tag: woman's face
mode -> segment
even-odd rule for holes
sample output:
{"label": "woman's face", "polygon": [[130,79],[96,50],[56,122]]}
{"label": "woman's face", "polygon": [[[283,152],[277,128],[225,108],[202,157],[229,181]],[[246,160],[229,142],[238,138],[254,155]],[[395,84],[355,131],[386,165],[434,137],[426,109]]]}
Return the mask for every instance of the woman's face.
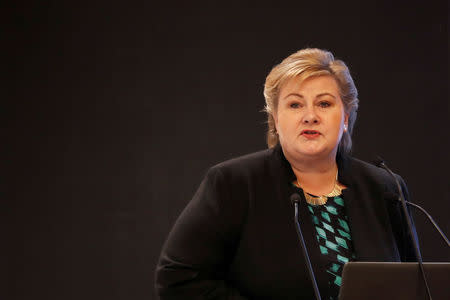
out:
{"label": "woman's face", "polygon": [[279,141],[288,160],[293,159],[324,158],[322,159],[335,158],[340,140],[348,121],[348,116],[344,111],[344,106],[339,93],[339,88],[334,78],[330,76],[320,76],[306,79],[302,81],[297,77],[292,78],[281,87],[277,110],[274,114],[275,124],[279,137]]}

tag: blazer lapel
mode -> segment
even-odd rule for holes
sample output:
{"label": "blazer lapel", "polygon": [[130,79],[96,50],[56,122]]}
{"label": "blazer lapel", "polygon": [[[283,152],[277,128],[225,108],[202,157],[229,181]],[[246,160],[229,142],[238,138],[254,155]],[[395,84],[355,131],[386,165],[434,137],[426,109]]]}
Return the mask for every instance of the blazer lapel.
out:
{"label": "blazer lapel", "polygon": [[386,209],[385,202],[381,186],[374,182],[370,182],[359,175],[354,177],[357,166],[352,166],[353,171],[348,167],[340,177],[341,182],[345,184],[348,188],[343,191],[343,197],[345,202],[352,238],[355,253],[357,261],[399,261],[399,257],[389,220],[389,215]]}
{"label": "blazer lapel", "polygon": [[[281,166],[283,171],[280,175],[281,180],[280,183],[280,190],[282,190],[282,199],[289,199],[292,194],[296,193],[300,195],[301,199],[299,206],[299,221],[302,233],[317,283],[320,289],[326,289],[328,285],[326,273],[326,267],[320,253],[319,246],[316,236],[316,230],[313,224],[311,215],[308,209],[306,200],[303,193],[303,190],[296,187],[292,184],[296,178],[290,165],[285,158],[280,147],[278,146],[273,150],[277,151]],[[307,273],[307,269],[303,254],[302,253],[302,247],[300,241],[297,239],[299,261],[303,266],[304,272]],[[289,209],[293,217],[294,211],[294,206],[290,203]],[[293,219],[292,220],[292,225],[296,226]],[[297,233],[293,231],[291,233],[297,235]]]}

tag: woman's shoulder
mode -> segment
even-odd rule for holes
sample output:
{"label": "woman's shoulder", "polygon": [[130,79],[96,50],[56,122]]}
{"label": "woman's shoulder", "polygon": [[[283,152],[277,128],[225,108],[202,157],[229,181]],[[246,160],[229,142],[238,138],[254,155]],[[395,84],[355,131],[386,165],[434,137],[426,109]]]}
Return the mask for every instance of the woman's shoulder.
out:
{"label": "woman's shoulder", "polygon": [[284,169],[283,166],[282,159],[275,148],[267,149],[247,154],[230,159],[219,163],[211,167],[207,172],[207,176],[212,176],[222,178],[235,183],[242,182],[259,181],[271,178],[273,176],[281,175]]}
{"label": "woman's shoulder", "polygon": [[377,177],[382,177],[384,178],[388,174],[385,170],[380,167],[377,166],[376,163],[370,163],[354,157],[350,157],[349,160],[350,167],[353,173],[354,172],[358,172],[363,173]]}
{"label": "woman's shoulder", "polygon": [[[386,170],[381,167],[376,165],[376,163],[371,163],[352,157],[349,160],[349,170],[351,173],[354,180],[361,180],[370,181],[376,184],[383,186],[388,190],[395,189],[396,184],[394,178]],[[399,181],[400,181],[401,185],[405,185],[403,179],[400,175],[393,173]]]}
{"label": "woman's shoulder", "polygon": [[274,149],[270,148],[263,150],[259,151],[232,158],[219,163],[211,167],[209,171],[217,171],[227,173],[239,173],[253,171],[258,171],[264,168],[270,160],[273,154]]}

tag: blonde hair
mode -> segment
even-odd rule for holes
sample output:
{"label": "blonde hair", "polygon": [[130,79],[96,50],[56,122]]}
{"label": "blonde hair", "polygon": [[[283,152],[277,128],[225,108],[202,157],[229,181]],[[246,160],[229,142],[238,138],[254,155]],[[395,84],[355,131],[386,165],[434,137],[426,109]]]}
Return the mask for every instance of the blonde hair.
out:
{"label": "blonde hair", "polygon": [[328,51],[314,48],[305,48],[289,56],[273,68],[266,78],[264,89],[264,95],[266,103],[265,108],[268,118],[268,122],[267,143],[269,148],[274,147],[279,141],[278,135],[276,131],[273,114],[277,109],[280,90],[284,83],[294,77],[300,77],[302,81],[308,78],[319,76],[332,76],[336,81],[340,90],[340,95],[343,102],[345,113],[349,115],[347,131],[344,132],[338,147],[338,153],[343,154],[349,154],[351,150],[352,144],[351,136],[356,118],[358,105],[358,93],[348,68],[343,61],[335,59],[332,53]]}

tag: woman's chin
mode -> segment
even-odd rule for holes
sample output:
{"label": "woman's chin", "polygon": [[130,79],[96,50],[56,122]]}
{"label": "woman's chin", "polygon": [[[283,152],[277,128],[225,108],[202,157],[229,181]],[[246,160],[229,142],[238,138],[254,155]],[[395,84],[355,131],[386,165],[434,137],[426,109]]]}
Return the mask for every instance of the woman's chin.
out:
{"label": "woman's chin", "polygon": [[299,157],[300,158],[307,158],[311,159],[318,158],[322,158],[330,154],[328,150],[327,152],[326,149],[320,148],[316,148],[310,147],[312,148],[304,148],[298,149],[297,154]]}
{"label": "woman's chin", "polygon": [[289,147],[288,145],[282,146],[283,150],[287,156],[291,158],[296,160],[307,159],[322,159],[326,158],[334,152],[323,145],[316,145],[310,144],[308,145],[293,145]]}

